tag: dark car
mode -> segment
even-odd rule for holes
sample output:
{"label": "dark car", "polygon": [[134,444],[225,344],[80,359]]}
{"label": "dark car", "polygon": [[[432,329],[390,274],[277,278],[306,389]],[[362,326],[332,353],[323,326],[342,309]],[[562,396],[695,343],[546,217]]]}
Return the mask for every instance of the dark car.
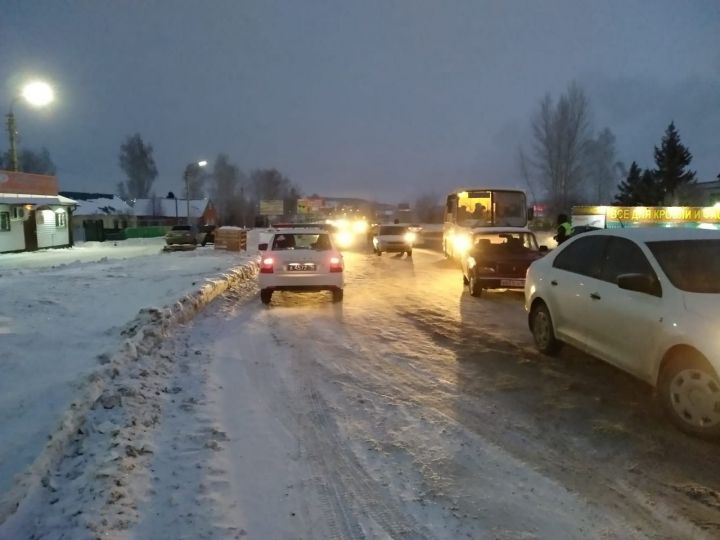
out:
{"label": "dark car", "polygon": [[528,267],[531,263],[544,255],[547,250],[545,246],[538,247],[535,236],[532,232],[522,229],[502,229],[497,231],[489,230],[474,233],[471,246],[465,255],[461,257],[461,262],[463,274],[463,283],[468,286],[472,296],[480,296],[483,289],[523,289],[525,285],[525,278]]}

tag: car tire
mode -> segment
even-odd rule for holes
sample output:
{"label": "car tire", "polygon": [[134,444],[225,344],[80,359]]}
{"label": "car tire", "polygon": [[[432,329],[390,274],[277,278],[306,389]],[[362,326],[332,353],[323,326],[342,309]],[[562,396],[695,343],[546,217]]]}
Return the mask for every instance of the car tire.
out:
{"label": "car tire", "polygon": [[687,357],[673,359],[662,369],[658,386],[658,391],[661,402],[672,423],[683,432],[706,439],[720,439],[720,379],[717,374],[700,353],[690,351]]}
{"label": "car tire", "polygon": [[376,251],[376,254],[379,258],[382,254],[382,250],[381,252],[378,248]]}
{"label": "car tire", "polygon": [[530,316],[530,326],[536,347],[541,353],[549,355],[554,355],[558,353],[562,347],[562,342],[555,337],[552,319],[549,311],[544,302],[539,302],[533,306]]}
{"label": "car tire", "polygon": [[334,289],[332,292],[332,300],[334,303],[338,303],[343,301],[344,293],[343,289]]}
{"label": "car tire", "polygon": [[268,289],[262,289],[260,292],[261,303],[266,304],[270,304],[272,298],[273,292],[272,290]]}
{"label": "car tire", "polygon": [[406,252],[408,257],[412,257],[412,249],[407,251]]}
{"label": "car tire", "polygon": [[468,285],[471,296],[476,297],[480,297],[482,294],[482,289],[474,276],[471,274],[468,279]]}

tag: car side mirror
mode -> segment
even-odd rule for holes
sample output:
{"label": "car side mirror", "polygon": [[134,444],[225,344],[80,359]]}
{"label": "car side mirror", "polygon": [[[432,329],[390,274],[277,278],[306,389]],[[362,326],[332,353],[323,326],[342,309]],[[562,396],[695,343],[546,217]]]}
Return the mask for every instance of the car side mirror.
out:
{"label": "car side mirror", "polygon": [[539,252],[544,253],[548,252],[549,250],[547,246],[545,245],[540,245],[539,248]]}
{"label": "car side mirror", "polygon": [[266,251],[268,248],[268,243],[260,243],[258,246],[258,250],[261,251]]}
{"label": "car side mirror", "polygon": [[636,273],[618,275],[617,284],[620,289],[633,291],[658,296],[660,296],[660,288],[657,282],[651,275]]}

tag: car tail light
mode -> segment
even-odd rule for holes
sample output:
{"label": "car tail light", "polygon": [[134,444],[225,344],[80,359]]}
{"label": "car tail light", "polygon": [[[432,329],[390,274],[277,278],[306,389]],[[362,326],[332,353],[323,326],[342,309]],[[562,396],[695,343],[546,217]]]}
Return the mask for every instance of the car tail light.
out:
{"label": "car tail light", "polygon": [[268,257],[263,259],[261,264],[260,273],[273,273],[274,271],[274,261],[273,259]]}
{"label": "car tail light", "polygon": [[340,258],[336,257],[332,257],[330,260],[330,272],[342,272],[343,270],[342,262]]}

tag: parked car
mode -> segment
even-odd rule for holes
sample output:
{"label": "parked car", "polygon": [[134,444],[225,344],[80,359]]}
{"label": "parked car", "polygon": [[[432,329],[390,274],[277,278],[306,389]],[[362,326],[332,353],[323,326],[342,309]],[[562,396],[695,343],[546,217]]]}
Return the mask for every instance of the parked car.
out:
{"label": "parked car", "polygon": [[538,246],[534,233],[524,228],[487,228],[473,234],[469,250],[460,257],[464,285],[468,286],[471,296],[480,297],[483,289],[523,289],[525,285],[525,275],[530,264],[542,256],[548,249],[544,246]]}
{"label": "parked car", "polygon": [[293,228],[275,232],[269,243],[260,244],[261,260],[259,279],[261,301],[266,304],[270,303],[274,291],[287,291],[302,292],[327,290],[332,292],[333,302],[342,302],[344,287],[344,264],[342,254],[335,248],[331,234],[324,230],[315,228]]}
{"label": "parked car", "polygon": [[525,304],[535,344],[542,353],[555,354],[563,343],[569,343],[657,387],[659,396],[671,420],[683,431],[706,437],[720,437],[720,341],[718,330],[720,323],[720,231],[673,228],[644,228],[640,229],[611,229],[584,233],[569,240],[550,254],[530,265],[525,287]]}
{"label": "parked car", "polygon": [[204,246],[209,243],[214,244],[215,240],[215,232],[218,226],[212,225],[204,225],[199,228],[199,236],[198,240],[200,244]]}
{"label": "parked car", "polygon": [[396,253],[406,253],[408,257],[412,257],[412,252],[413,246],[416,240],[416,234],[408,225],[395,224],[391,225],[380,225],[372,239],[373,249],[378,256],[381,256],[383,252]]}
{"label": "parked car", "polygon": [[190,225],[175,225],[165,235],[166,244],[169,246],[178,245],[197,245],[198,241],[197,236],[197,229]]}

